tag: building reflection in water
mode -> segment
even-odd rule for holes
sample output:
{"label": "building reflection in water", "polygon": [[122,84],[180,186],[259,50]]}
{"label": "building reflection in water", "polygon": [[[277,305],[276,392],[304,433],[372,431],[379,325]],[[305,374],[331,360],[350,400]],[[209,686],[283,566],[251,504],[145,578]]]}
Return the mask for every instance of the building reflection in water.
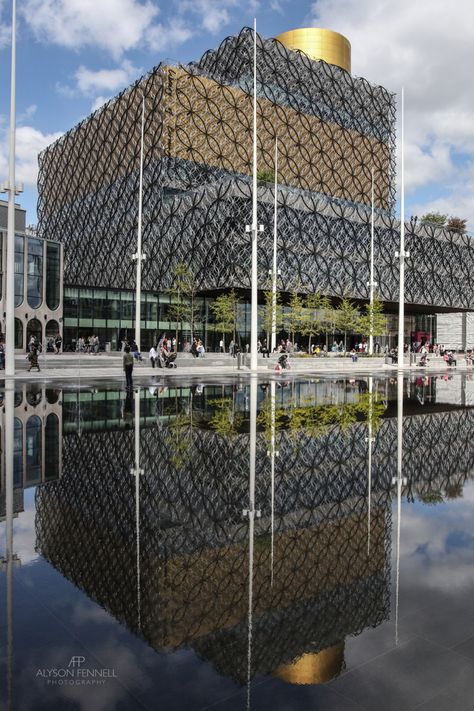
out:
{"label": "building reflection in water", "polygon": [[[248,687],[256,674],[272,674],[289,683],[323,683],[344,669],[344,639],[380,624],[390,616],[390,556],[393,497],[413,499],[460,492],[474,461],[470,448],[474,419],[470,409],[444,409],[431,400],[425,410],[417,397],[403,397],[403,384],[376,380],[263,384],[253,380],[238,385],[178,387],[159,385],[137,392],[130,403],[120,391],[64,392],[64,434],[62,440],[62,475],[58,480],[36,490],[36,530],[38,551],[63,574],[158,651],[191,646],[201,658],[210,661],[219,672]],[[403,478],[400,463],[400,396],[405,412]],[[79,437],[77,409],[82,412]]]}
{"label": "building reflection in water", "polygon": [[0,468],[0,521],[5,521],[5,554],[0,560],[2,569],[6,575],[6,593],[7,665],[7,692],[6,707],[9,711],[14,708],[13,695],[13,661],[14,657],[13,602],[14,591],[13,580],[13,569],[22,563],[15,551],[13,522],[24,510],[24,488],[42,486],[57,479],[61,473],[62,417],[60,391],[33,385],[18,386],[15,391],[11,383],[1,395],[0,412],[0,433],[1,445]]}

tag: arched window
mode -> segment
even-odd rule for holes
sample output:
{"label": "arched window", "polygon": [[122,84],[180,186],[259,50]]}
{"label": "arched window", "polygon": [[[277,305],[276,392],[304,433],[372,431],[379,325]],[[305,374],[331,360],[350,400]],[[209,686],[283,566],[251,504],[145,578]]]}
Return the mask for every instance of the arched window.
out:
{"label": "arched window", "polygon": [[23,334],[23,324],[20,318],[15,318],[15,341],[14,345],[15,349],[24,349]]}
{"label": "arched window", "polygon": [[29,418],[26,424],[26,486],[41,482],[42,448],[42,423],[40,418],[36,415]]}
{"label": "arched window", "polygon": [[26,400],[28,404],[34,407],[41,403],[42,397],[42,392],[40,387],[36,385],[27,386],[26,395]]}
{"label": "arched window", "polygon": [[46,246],[46,303],[49,309],[54,310],[59,306],[60,300],[60,244],[58,243],[47,241]]}
{"label": "arched window", "polygon": [[27,344],[28,346],[31,336],[34,336],[37,340],[40,345],[42,342],[42,326],[41,322],[37,319],[31,319],[27,324]]}
{"label": "arched window", "polygon": [[38,239],[28,238],[27,269],[27,295],[28,305],[33,308],[37,308],[41,305],[43,298],[43,254],[44,242]]}
{"label": "arched window", "polygon": [[14,260],[15,262],[14,271],[15,307],[20,306],[24,299],[24,237],[19,235],[15,235],[15,249]]}
{"label": "arched window", "polygon": [[48,338],[53,338],[58,334],[59,334],[60,329],[59,328],[59,323],[55,320],[51,320],[47,322],[45,332],[45,337]]}
{"label": "arched window", "polygon": [[60,444],[59,439],[60,435],[59,428],[59,419],[57,415],[52,413],[46,418],[45,433],[45,481],[58,478],[60,474],[59,465],[59,460]]}
{"label": "arched window", "polygon": [[17,418],[14,418],[14,487],[21,487],[23,482],[23,429],[21,420]]}

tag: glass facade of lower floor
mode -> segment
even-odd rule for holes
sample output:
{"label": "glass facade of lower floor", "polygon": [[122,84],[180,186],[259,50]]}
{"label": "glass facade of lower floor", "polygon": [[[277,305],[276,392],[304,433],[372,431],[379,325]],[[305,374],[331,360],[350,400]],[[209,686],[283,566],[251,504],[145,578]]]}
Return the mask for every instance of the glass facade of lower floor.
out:
{"label": "glass facade of lower floor", "polygon": [[[64,350],[76,350],[78,338],[87,338],[93,335],[98,336],[102,350],[109,343],[111,350],[121,350],[123,339],[134,338],[135,328],[135,291],[78,287],[66,287],[64,294]],[[189,323],[178,324],[172,320],[170,311],[174,299],[169,293],[147,292],[142,294],[141,303],[141,350],[145,351],[155,344],[164,332],[171,339],[178,333],[178,342],[179,350],[183,349],[185,342],[191,339],[191,327]],[[222,334],[216,331],[213,314],[210,306],[214,297],[196,297],[196,309],[197,315],[192,335],[200,338],[203,342],[206,350],[217,350]],[[249,339],[250,327],[250,305],[241,302],[238,306],[237,321],[237,335],[244,344]],[[229,335],[227,341],[233,336]]]}
{"label": "glass facade of lower floor", "polygon": [[[98,336],[102,350],[109,344],[112,351],[122,350],[122,340],[135,338],[135,292],[129,290],[77,287],[66,287],[64,294],[64,350],[76,350],[78,339]],[[216,327],[211,306],[216,297],[211,296],[201,296],[196,299],[196,311],[197,315],[192,334],[190,323],[178,324],[171,319],[173,298],[169,293],[147,292],[142,294],[141,313],[141,350],[145,351],[155,344],[164,332],[171,339],[177,335],[179,351],[191,339],[191,335],[199,337],[203,341],[206,351],[217,351],[223,334]],[[425,333],[424,340],[435,341],[436,317],[423,314],[412,315],[406,314],[405,319],[406,342],[413,340],[413,334]],[[242,297],[237,309],[236,337],[243,351],[250,340],[250,303]],[[387,314],[387,336],[377,339],[381,345],[395,346],[398,335],[398,316],[393,314]],[[312,341],[331,346],[336,336],[333,331],[321,335]],[[263,322],[259,313],[259,337],[264,344],[267,336],[263,329]],[[296,341],[303,348],[307,343],[307,338],[297,334]],[[348,346],[361,340],[357,333],[348,340]],[[277,335],[278,339],[290,337],[288,331],[283,329]],[[225,340],[227,347],[234,334],[226,334]]]}

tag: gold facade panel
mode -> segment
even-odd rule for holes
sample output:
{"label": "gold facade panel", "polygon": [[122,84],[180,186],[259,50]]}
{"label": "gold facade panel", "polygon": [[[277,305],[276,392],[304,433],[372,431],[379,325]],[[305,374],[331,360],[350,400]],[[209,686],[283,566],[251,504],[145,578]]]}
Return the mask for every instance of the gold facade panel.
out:
{"label": "gold facade panel", "polygon": [[[377,207],[386,209],[389,204],[389,176],[390,156],[389,147],[380,141],[296,110],[260,98],[258,102],[258,169],[269,171],[273,169],[275,135],[279,137],[280,150],[278,179],[280,183],[358,203],[370,204],[371,166],[376,171],[375,202]],[[181,68],[168,68],[167,85],[174,87],[167,97],[170,103],[165,112],[166,153],[173,157],[239,173],[250,174],[252,157],[252,98],[238,89],[223,86],[207,78],[191,75]]]}
{"label": "gold facade panel", "polygon": [[311,58],[315,60],[323,60],[328,63],[338,66],[349,72],[351,71],[351,46],[347,38],[340,34],[331,30],[319,28],[300,28],[282,33],[276,37],[286,48],[293,50],[299,50],[305,53]]}

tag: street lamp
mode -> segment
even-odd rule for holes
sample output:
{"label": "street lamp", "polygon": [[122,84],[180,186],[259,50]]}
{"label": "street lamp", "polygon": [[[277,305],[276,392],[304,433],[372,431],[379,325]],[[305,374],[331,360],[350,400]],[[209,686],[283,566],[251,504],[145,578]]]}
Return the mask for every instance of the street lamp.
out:
{"label": "street lamp", "polygon": [[371,171],[371,231],[370,254],[370,280],[368,283],[369,288],[370,310],[370,322],[369,345],[369,355],[373,356],[373,315],[374,289],[377,284],[374,280],[374,169],[372,166]]}
{"label": "street lamp", "polygon": [[9,175],[8,182],[2,185],[1,192],[8,192],[8,215],[7,238],[6,273],[6,288],[5,299],[6,303],[5,338],[5,374],[10,377],[15,375],[14,349],[15,329],[14,302],[15,298],[14,275],[15,225],[15,196],[23,190],[22,185],[15,185],[15,152],[16,130],[16,0],[12,0],[12,36],[11,61],[10,123],[9,160]]}
{"label": "street lamp", "polygon": [[405,252],[405,207],[404,174],[404,87],[401,91],[401,187],[400,210],[400,250],[394,253],[399,260],[399,277],[400,281],[399,296],[398,353],[398,369],[401,370],[404,364],[404,318],[405,296],[405,259],[409,256],[409,252]]}
{"label": "street lamp", "polygon": [[136,293],[135,316],[135,341],[138,351],[140,351],[141,329],[141,281],[142,261],[146,260],[146,255],[142,254],[142,217],[143,195],[143,169],[144,147],[145,100],[145,96],[142,95],[141,135],[140,148],[139,184],[138,213],[137,248],[136,253],[132,255],[132,260],[136,260],[137,264],[136,271]]}

